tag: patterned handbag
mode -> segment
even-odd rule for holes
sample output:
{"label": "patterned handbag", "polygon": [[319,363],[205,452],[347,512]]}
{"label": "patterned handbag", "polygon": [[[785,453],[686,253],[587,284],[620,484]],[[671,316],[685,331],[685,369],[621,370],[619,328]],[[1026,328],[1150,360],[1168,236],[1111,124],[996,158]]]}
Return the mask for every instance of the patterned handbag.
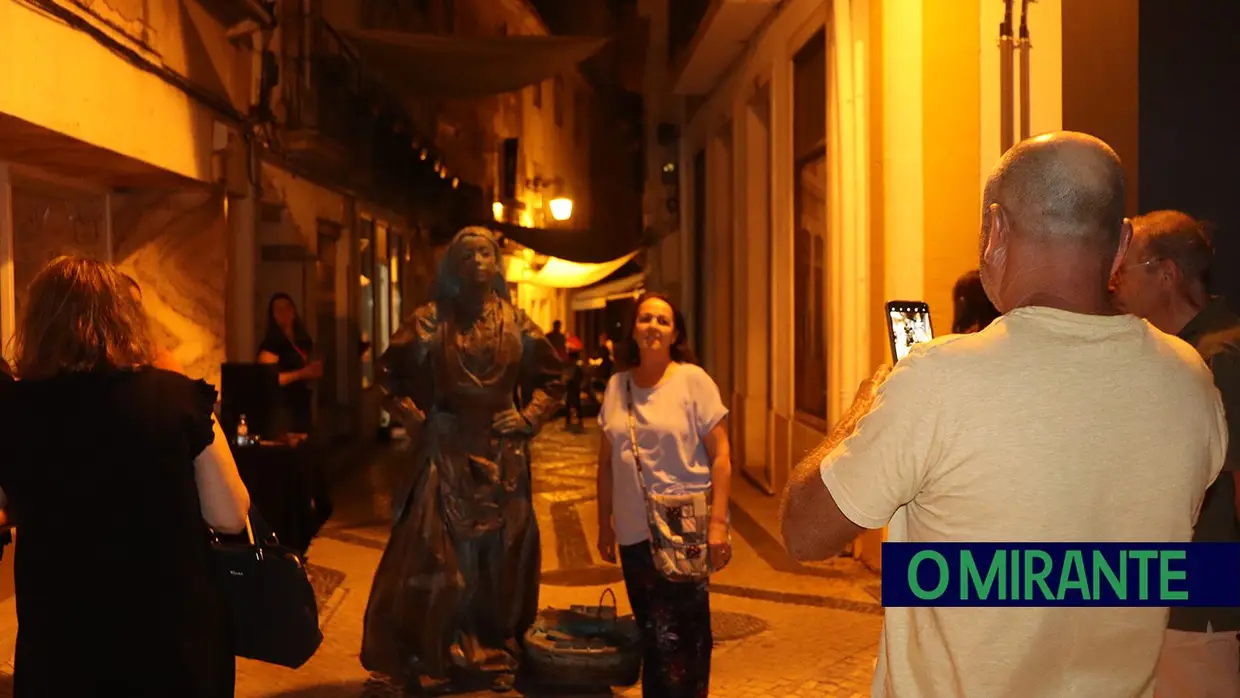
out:
{"label": "patterned handbag", "polygon": [[713,571],[710,559],[708,537],[711,514],[712,488],[693,491],[675,488],[665,493],[655,493],[648,487],[638,445],[631,375],[626,382],[626,397],[630,437],[637,473],[645,498],[652,556],[655,569],[663,576],[671,581],[696,582],[706,580]]}

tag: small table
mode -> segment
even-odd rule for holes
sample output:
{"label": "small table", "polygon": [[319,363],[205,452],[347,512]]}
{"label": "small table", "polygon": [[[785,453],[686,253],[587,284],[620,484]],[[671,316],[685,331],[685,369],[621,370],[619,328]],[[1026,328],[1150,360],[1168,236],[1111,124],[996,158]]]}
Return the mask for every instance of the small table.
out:
{"label": "small table", "polygon": [[303,556],[322,524],[315,504],[318,476],[318,463],[309,450],[299,446],[265,444],[248,446],[229,444],[241,476],[249,492],[252,507],[270,527],[281,543]]}

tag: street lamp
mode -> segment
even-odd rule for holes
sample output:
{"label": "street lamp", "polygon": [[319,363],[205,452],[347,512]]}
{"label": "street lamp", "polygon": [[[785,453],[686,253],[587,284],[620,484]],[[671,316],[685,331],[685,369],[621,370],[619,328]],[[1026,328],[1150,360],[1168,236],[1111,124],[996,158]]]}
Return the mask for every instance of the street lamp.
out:
{"label": "street lamp", "polygon": [[549,203],[552,218],[557,221],[565,221],[572,217],[573,201],[569,198],[562,196],[551,199]]}

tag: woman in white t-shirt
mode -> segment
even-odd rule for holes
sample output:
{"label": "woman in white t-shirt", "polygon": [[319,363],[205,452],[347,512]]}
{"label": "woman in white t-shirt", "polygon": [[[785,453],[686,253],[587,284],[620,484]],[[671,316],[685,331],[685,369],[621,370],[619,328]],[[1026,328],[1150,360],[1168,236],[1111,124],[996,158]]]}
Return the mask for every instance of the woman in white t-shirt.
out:
{"label": "woman in white t-shirt", "polygon": [[598,478],[599,532],[598,551],[604,560],[616,563],[618,546],[627,592],[642,634],[644,648],[643,695],[667,698],[704,698],[708,693],[712,641],[707,583],[669,581],[653,565],[644,491],[639,479],[629,421],[630,408],[646,485],[654,492],[712,490],[708,540],[711,569],[719,569],[731,558],[727,517],[731,475],[729,444],[724,419],[728,415],[716,384],[704,370],[694,364],[685,342],[684,319],[663,294],[647,293],[638,299],[634,321],[626,339],[617,342],[618,359],[628,369],[611,376],[599,415],[603,435],[600,446]]}

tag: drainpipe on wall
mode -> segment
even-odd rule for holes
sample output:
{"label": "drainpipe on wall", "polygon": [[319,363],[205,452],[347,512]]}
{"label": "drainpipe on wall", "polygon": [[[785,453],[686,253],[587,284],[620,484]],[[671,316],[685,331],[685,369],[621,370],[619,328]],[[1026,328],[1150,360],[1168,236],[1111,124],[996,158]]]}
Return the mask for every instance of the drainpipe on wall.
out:
{"label": "drainpipe on wall", "polygon": [[1019,34],[1016,45],[1020,55],[1020,140],[1030,138],[1031,132],[1030,75],[1030,54],[1031,46],[1028,22],[1029,0],[1022,0]]}
{"label": "drainpipe on wall", "polygon": [[1012,20],[1014,0],[1005,0],[1005,14],[999,29],[1000,75],[1000,121],[1001,155],[1009,150],[1014,144],[1013,138],[1014,126],[1012,77],[1014,50],[1012,32]]}

